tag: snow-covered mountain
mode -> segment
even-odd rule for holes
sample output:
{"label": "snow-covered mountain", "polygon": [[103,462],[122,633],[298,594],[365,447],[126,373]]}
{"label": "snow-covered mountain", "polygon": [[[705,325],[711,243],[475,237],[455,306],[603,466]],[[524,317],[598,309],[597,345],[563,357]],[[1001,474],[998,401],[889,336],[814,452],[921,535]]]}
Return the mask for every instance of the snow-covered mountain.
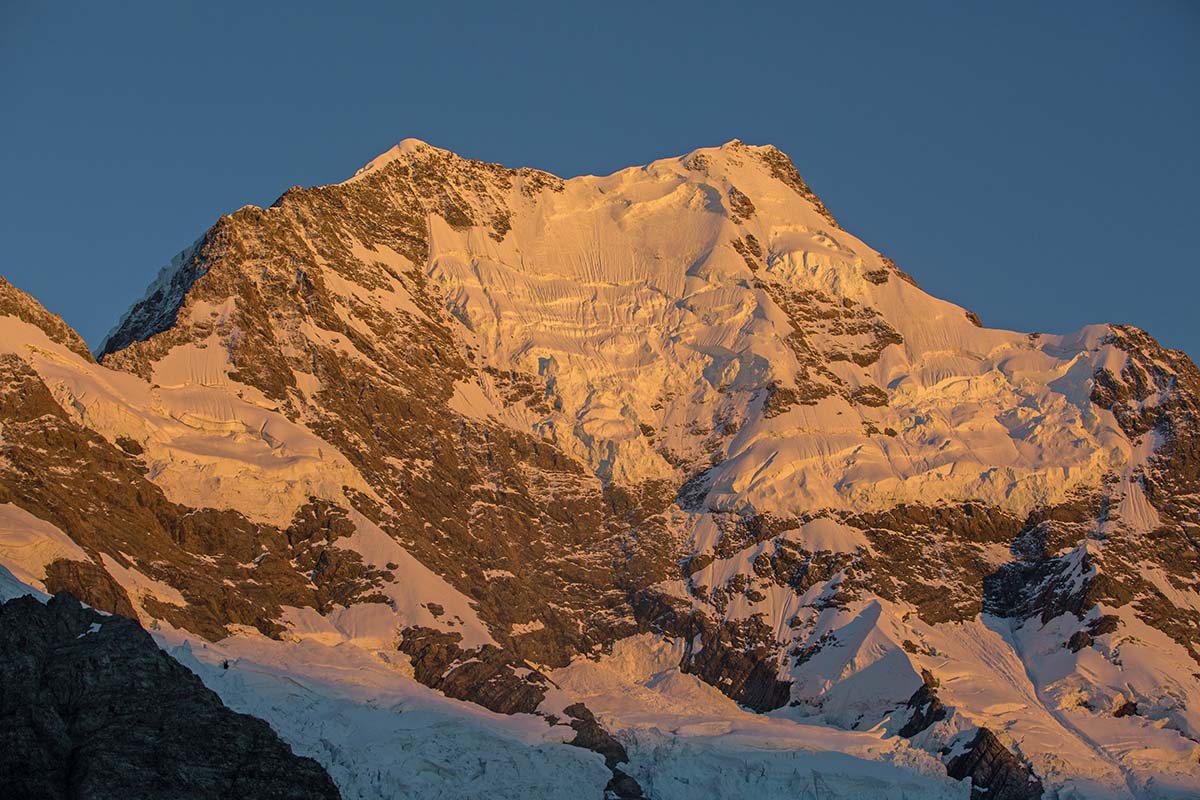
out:
{"label": "snow-covered mountain", "polygon": [[1200,788],[1200,373],[1189,359],[1130,326],[1098,325],[1065,336],[986,329],[974,314],[926,294],[891,261],[842,228],[780,150],[736,142],[604,176],[569,179],[474,161],[407,139],[339,185],[289,190],[269,209],[246,207],[226,217],[164,269],[108,336],[97,362],[70,328],[8,284],[0,284],[0,562],[22,583],[136,618],[235,709],[265,717],[295,750],[324,764],[346,798],[446,792],[455,796],[560,797],[592,785],[595,797],[816,796],[1059,798],[1195,797]]}

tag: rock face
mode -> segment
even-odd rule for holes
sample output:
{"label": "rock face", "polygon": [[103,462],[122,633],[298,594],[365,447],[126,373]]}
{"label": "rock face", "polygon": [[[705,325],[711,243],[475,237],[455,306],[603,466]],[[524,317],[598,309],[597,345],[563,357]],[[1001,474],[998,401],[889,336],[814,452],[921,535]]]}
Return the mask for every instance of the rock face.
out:
{"label": "rock face", "polygon": [[951,758],[947,766],[948,773],[954,778],[971,780],[971,800],[1041,800],[1043,793],[1042,783],[1009,751],[1004,748],[988,728],[981,728],[967,746],[967,751]]}
{"label": "rock face", "polygon": [[28,596],[0,604],[0,782],[9,798],[214,798],[247,797],[328,800],[341,797],[327,774],[314,760],[295,756],[264,721],[228,710],[193,674],[161,651],[145,631],[129,618],[100,615],[63,592],[44,604]]}
{"label": "rock face", "polygon": [[485,645],[473,651],[463,651],[458,645],[460,637],[425,628],[410,628],[405,631],[398,648],[412,659],[417,679],[451,697],[471,701],[500,714],[535,713],[542,703],[549,683],[545,676],[510,653],[491,645]]}
{"label": "rock face", "polygon": [[899,731],[900,736],[910,738],[927,729],[937,722],[946,718],[948,712],[937,695],[938,681],[928,670],[923,670],[921,687],[910,697],[906,705],[911,712],[911,716]]}
{"label": "rock face", "polygon": [[[655,692],[701,692],[723,714],[763,712],[836,730],[839,743],[881,725],[931,758],[988,722],[1052,790],[1119,797],[1200,784],[1194,743],[1200,739],[1200,524],[1200,370],[1131,326],[1098,325],[1064,336],[986,329],[971,312],[929,296],[896,264],[844,230],[780,150],[734,142],[606,176],[569,179],[475,161],[408,139],[340,185],[290,189],[271,208],[246,207],[226,216],[168,265],[112,331],[96,363],[66,325],[6,283],[0,290],[0,559],[25,581],[210,642],[262,638],[294,647],[344,647],[406,664],[420,684],[500,714],[562,720],[635,785],[650,787],[635,741],[643,719],[612,686],[586,695],[589,718],[564,713],[584,698],[564,695],[555,677],[582,661],[604,663],[635,637],[653,637],[672,658]],[[672,730],[707,731],[711,720],[691,719]],[[1003,744],[994,737],[980,745],[990,764]]]}
{"label": "rock face", "polygon": [[564,708],[564,713],[571,719],[570,726],[577,734],[570,744],[600,753],[604,757],[606,765],[613,775],[605,790],[621,800],[639,800],[644,796],[640,785],[622,770],[620,765],[626,764],[629,760],[625,747],[603,728],[589,709],[580,702]]}

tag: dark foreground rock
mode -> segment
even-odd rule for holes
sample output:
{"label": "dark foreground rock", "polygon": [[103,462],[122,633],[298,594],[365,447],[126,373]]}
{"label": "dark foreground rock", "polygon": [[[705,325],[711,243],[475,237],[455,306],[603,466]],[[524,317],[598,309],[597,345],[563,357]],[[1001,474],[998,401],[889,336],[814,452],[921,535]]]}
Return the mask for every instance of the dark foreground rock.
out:
{"label": "dark foreground rock", "polygon": [[1043,793],[1043,785],[1024,763],[1005,747],[988,728],[980,728],[964,753],[951,758],[947,765],[948,776],[957,780],[970,778],[972,787],[971,796],[973,800],[1041,800]]}
{"label": "dark foreground rock", "polygon": [[196,676],[157,647],[148,633],[132,620],[118,616],[103,616],[62,592],[44,604],[31,597],[16,598],[0,605],[0,782],[5,797],[53,800],[71,798],[130,800],[190,798],[276,798],[282,800],[332,799],[341,797],[326,772],[312,759],[296,756],[264,721],[229,710]]}

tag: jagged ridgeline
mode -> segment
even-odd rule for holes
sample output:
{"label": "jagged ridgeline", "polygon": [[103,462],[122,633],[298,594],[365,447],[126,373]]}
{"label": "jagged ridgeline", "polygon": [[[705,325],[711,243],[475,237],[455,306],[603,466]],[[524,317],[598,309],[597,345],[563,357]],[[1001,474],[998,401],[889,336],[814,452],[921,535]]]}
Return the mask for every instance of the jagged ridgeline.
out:
{"label": "jagged ridgeline", "polygon": [[297,754],[320,762],[345,797],[416,795],[543,797],[837,796],[852,797],[1189,797],[1200,791],[1200,373],[1188,358],[1129,326],[1095,325],[1065,336],[986,329],[975,314],[926,294],[894,263],[842,228],[779,149],[732,143],[604,176],[569,179],[474,161],[407,139],[339,185],[289,190],[270,209],[247,207],[227,216],[169,264],[108,336],[96,362],[71,328],[8,284],[0,284],[0,560],[21,583],[137,620],[234,709],[264,717]]}

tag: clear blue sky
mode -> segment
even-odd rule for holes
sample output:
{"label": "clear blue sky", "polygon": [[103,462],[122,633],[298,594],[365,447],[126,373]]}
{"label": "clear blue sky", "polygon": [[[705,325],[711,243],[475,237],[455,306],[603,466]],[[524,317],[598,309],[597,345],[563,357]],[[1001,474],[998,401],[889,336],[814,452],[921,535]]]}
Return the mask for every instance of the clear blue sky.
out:
{"label": "clear blue sky", "polygon": [[545,169],[564,176],[608,171],[736,138],[783,148],[845,226],[895,259],[930,291],[976,310],[989,325],[1057,333],[1097,321],[1127,321],[1148,329],[1165,343],[1200,357],[1200,4],[1186,0],[1133,2],[621,3],[400,3],[345,3],[354,10],[336,13],[306,3],[52,2],[0,0],[0,271],[72,323],[94,345],[169,257],[203,233],[218,217],[247,203],[267,205],[290,186],[336,182],[403,137],[415,136],[471,157]]}

